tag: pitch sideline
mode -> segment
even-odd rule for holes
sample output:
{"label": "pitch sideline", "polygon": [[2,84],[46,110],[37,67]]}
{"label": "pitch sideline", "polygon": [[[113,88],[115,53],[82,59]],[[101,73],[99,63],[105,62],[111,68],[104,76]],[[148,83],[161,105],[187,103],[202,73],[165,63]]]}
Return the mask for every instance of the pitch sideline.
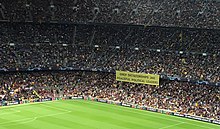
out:
{"label": "pitch sideline", "polygon": [[[27,118],[17,120],[5,122],[0,123],[0,125],[7,125],[8,124],[13,125],[17,125],[21,124],[28,123],[32,122],[40,118],[54,116],[58,115],[65,114],[72,112],[73,111],[65,110],[65,112],[63,112],[52,114],[40,116],[39,117]],[[57,108],[55,108],[51,106],[46,105],[48,106],[44,106],[47,107],[53,108],[57,110],[59,109]],[[15,123],[13,122],[18,122],[20,123]],[[9,124],[12,123],[13,123],[15,124]],[[62,111],[64,111],[63,108]],[[22,122],[23,120],[25,122]],[[60,108],[59,110],[61,111]],[[20,122],[18,121],[22,121]],[[28,121],[25,121],[26,120]]]}

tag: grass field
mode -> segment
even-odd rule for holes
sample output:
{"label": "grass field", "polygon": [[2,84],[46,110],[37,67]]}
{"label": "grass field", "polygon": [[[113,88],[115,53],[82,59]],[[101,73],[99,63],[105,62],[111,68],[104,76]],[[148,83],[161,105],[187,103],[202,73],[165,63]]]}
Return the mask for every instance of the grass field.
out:
{"label": "grass field", "polygon": [[30,104],[18,105],[4,108],[0,108],[0,129],[220,129],[220,125],[211,124],[203,122],[188,119],[156,113],[152,112],[129,108],[113,105],[96,102],[80,100],[66,100],[64,101],[59,101],[38,103]]}

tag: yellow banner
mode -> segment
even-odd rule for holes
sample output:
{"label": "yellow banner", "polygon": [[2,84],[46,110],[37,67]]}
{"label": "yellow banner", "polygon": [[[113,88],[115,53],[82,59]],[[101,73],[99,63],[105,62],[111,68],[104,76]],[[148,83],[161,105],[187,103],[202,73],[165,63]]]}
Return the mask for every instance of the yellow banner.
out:
{"label": "yellow banner", "polygon": [[129,82],[143,84],[155,85],[159,85],[159,75],[150,74],[140,73],[130,72],[120,71],[116,71],[116,80],[118,81]]}

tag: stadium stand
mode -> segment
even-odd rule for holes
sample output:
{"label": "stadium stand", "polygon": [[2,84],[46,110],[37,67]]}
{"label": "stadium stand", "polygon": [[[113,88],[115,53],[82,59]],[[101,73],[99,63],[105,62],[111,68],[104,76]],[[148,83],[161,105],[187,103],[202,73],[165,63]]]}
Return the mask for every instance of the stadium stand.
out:
{"label": "stadium stand", "polygon": [[41,0],[37,1],[31,0],[2,0],[0,3],[0,16],[1,20],[16,21],[23,21],[28,22],[32,21],[37,22],[63,22],[86,23],[90,22],[101,23],[106,23],[129,24],[144,24],[150,26],[178,26],[185,27],[208,28],[220,28],[220,2],[217,0],[181,0],[177,1],[169,0],[139,0],[135,1],[129,0],[113,0],[109,1],[91,0]]}
{"label": "stadium stand", "polygon": [[187,82],[183,83],[179,82],[171,82],[163,81],[160,86],[154,86],[135,84],[120,82],[115,81],[114,74],[105,73],[83,72],[38,72],[34,73],[13,73],[5,76],[1,74],[1,82],[0,93],[6,96],[0,100],[5,100],[32,99],[38,97],[33,92],[35,89],[42,98],[62,97],[67,96],[87,96],[99,98],[116,101],[123,103],[137,104],[141,106],[145,106],[176,111],[183,113],[205,117],[220,120],[220,107],[219,103],[220,99],[220,87],[209,86],[205,85],[193,85]]}
{"label": "stadium stand", "polygon": [[149,27],[151,28],[122,26],[107,26],[101,25],[97,26],[91,25],[81,25],[51,24],[15,24],[3,23],[1,26],[2,34],[0,38],[2,51],[0,53],[3,58],[0,65],[1,70],[20,69],[57,68],[64,67],[91,69],[114,70],[123,70],[156,74],[168,75],[213,82],[220,82],[220,72],[219,68],[220,60],[219,46],[220,38],[219,39],[220,31],[216,30],[196,30],[192,29]]}

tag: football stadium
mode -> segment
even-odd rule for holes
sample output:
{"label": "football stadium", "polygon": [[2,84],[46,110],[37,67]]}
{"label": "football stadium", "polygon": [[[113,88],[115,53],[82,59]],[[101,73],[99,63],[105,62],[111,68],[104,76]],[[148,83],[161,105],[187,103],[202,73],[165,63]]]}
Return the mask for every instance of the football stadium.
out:
{"label": "football stadium", "polygon": [[111,0],[107,1],[101,0],[0,0],[0,129],[220,129],[220,0]]}

